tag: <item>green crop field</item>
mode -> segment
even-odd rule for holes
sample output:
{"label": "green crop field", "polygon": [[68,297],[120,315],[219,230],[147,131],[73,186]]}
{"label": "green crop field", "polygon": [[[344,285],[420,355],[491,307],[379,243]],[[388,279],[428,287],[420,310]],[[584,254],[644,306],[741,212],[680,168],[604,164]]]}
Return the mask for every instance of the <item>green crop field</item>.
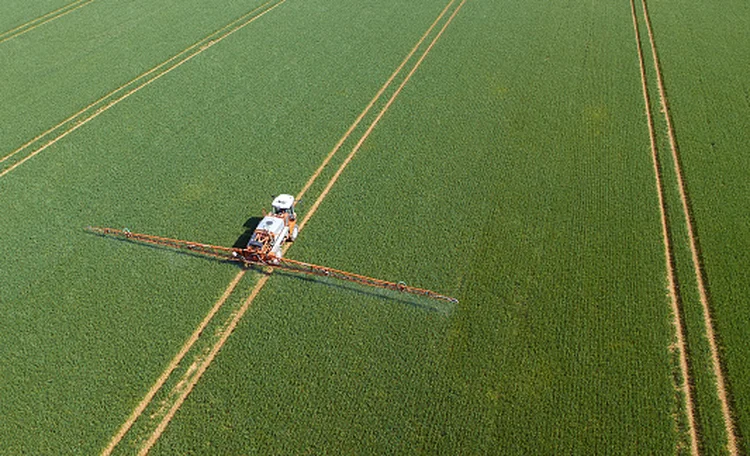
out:
{"label": "green crop field", "polygon": [[[749,162],[744,151],[750,119],[750,7],[737,0],[717,5],[679,0],[600,2],[493,0],[223,0],[218,2],[93,0],[13,2],[0,8],[0,454],[381,454],[746,454],[750,432],[749,346],[750,294]],[[298,208],[303,230],[286,257],[433,290],[459,299],[451,303],[343,282],[253,268],[92,234],[83,228],[94,225],[227,246],[238,244],[277,193],[305,194]]]}

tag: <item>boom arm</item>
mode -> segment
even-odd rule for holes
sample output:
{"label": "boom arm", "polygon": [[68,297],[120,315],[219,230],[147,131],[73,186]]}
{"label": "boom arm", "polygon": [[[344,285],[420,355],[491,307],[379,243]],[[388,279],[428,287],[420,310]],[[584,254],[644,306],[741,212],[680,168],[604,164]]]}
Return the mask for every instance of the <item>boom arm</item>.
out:
{"label": "boom arm", "polygon": [[289,259],[281,258],[278,265],[272,265],[272,266],[295,272],[339,279],[353,282],[369,286],[393,290],[450,302],[457,303],[457,299],[434,292],[430,290],[409,286],[402,282],[396,283],[369,277],[312,264]]}
{"label": "boom arm", "polygon": [[198,255],[229,261],[239,262],[245,264],[267,266],[292,272],[325,277],[330,277],[374,287],[398,291],[454,303],[458,303],[457,299],[425,289],[409,286],[402,282],[396,283],[299,261],[267,255],[262,255],[242,249],[218,246],[131,232],[127,229],[121,230],[111,228],[87,227],[86,231],[103,236],[110,236],[127,240],[134,242],[160,246],[177,250],[186,250]]}

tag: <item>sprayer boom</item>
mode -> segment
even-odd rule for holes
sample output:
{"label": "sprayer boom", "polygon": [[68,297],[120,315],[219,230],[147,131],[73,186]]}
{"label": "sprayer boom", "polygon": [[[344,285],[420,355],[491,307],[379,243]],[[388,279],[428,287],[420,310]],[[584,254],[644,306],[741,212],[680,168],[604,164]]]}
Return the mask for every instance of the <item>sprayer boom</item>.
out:
{"label": "sprayer boom", "polygon": [[246,265],[268,266],[296,273],[326,277],[353,282],[364,285],[407,293],[445,301],[457,304],[457,299],[425,289],[409,286],[402,282],[391,282],[326,267],[284,258],[272,247],[273,239],[266,240],[261,236],[254,236],[255,240],[251,240],[245,249],[217,246],[132,232],[126,229],[120,230],[112,228],[92,227],[87,227],[86,231],[99,235],[118,238],[137,243],[148,244],[191,253],[196,255],[240,263]]}

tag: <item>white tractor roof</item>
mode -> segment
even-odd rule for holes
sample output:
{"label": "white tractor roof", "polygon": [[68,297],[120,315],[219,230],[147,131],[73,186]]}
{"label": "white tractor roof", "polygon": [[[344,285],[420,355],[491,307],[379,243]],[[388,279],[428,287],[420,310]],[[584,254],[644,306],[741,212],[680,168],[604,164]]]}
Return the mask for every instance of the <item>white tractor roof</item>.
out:
{"label": "white tractor roof", "polygon": [[273,200],[272,206],[279,209],[285,209],[287,210],[291,208],[294,203],[294,196],[287,194],[280,194]]}
{"label": "white tractor roof", "polygon": [[271,232],[277,235],[281,233],[284,227],[284,221],[282,218],[270,216],[265,216],[257,226],[256,230],[263,230]]}

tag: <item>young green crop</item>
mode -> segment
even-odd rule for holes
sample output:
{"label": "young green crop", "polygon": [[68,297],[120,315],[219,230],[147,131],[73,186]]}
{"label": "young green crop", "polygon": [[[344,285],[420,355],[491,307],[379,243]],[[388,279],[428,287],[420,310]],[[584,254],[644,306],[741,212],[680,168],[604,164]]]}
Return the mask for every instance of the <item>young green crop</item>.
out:
{"label": "young green crop", "polygon": [[10,0],[3,2],[2,15],[0,15],[0,41],[9,36],[15,31],[22,29],[29,26],[29,24],[36,24],[43,21],[45,17],[54,15],[54,12],[66,7],[81,0],[43,0],[31,2],[23,0]]}
{"label": "young green crop", "polygon": [[213,32],[260,5],[260,0],[249,2],[234,0],[223,2],[221,7],[199,1],[191,0],[177,4],[166,2],[123,2],[99,1],[13,40],[0,44],[0,99],[4,100],[0,108],[0,158],[4,157],[48,129],[58,124],[103,96],[165,61]]}
{"label": "young green crop", "polygon": [[[267,209],[272,194],[301,187],[300,176],[310,176],[330,148],[330,138],[340,134],[350,120],[340,113],[355,114],[369,99],[439,8],[393,23],[393,33],[382,35],[378,29],[358,38],[363,46],[341,49],[340,23],[359,18],[363,27],[380,13],[376,8],[366,15],[354,4],[345,17],[326,14],[325,9],[315,14],[337,26],[321,27],[305,13],[276,10],[278,20],[259,21],[110,110],[0,180],[1,274],[0,311],[5,328],[0,337],[2,420],[0,434],[14,437],[0,441],[0,452],[61,453],[73,448],[89,454],[104,447],[236,273],[233,266],[88,235],[82,228],[94,223],[230,246],[244,232],[243,222]],[[397,54],[383,53],[393,42],[403,47]],[[420,24],[416,29],[398,26],[412,19]],[[364,49],[373,56],[365,62],[357,58]]]}
{"label": "young green crop", "polygon": [[521,453],[672,452],[677,440],[672,412],[676,408],[668,346],[672,337],[657,208],[628,8],[585,4],[564,11],[539,2],[469,2],[340,179],[288,255],[318,263],[436,289],[457,296],[461,302],[447,314],[423,309],[410,300],[387,299],[358,289],[275,275],[155,448],[162,452],[336,452]]}
{"label": "young green crop", "polygon": [[[341,177],[288,256],[435,290],[460,298],[457,306],[439,307],[418,298],[276,272],[156,446],[156,453],[387,453],[671,453],[680,442],[681,405],[672,383],[671,328],[658,210],[628,5],[469,0]],[[103,448],[238,271],[234,266],[92,236],[81,229],[95,223],[231,246],[276,193],[297,191],[446,4],[433,1],[290,0],[280,8],[136,94],[0,180],[0,414],[0,453],[95,453]],[[742,306],[747,228],[741,222],[746,162],[739,153],[748,117],[742,100],[744,67],[733,58],[742,41],[747,7],[738,4],[728,13],[703,6],[680,9],[681,23],[666,17],[677,6],[668,4],[653,8],[669,89],[740,434],[747,435],[745,364],[746,309]],[[215,4],[138,5],[101,2],[0,47],[5,86],[0,116],[1,156],[111,90],[246,12],[251,6],[238,0]],[[402,79],[402,74],[352,135],[299,207],[302,215]],[[711,422],[708,378],[695,380],[699,420]],[[694,370],[706,370],[698,348],[699,320],[687,318]],[[703,425],[705,449],[717,448],[716,429]],[[139,439],[148,423],[127,438],[123,451]],[[239,290],[245,294],[256,275],[249,273]],[[713,29],[729,44],[716,49]],[[713,82],[693,91],[696,77]],[[677,265],[680,281],[691,272]],[[705,38],[692,44],[690,32]]]}
{"label": "young green crop", "polygon": [[[714,5],[690,5],[669,1],[649,5],[680,156],[680,161],[688,195],[707,285],[714,327],[716,332],[741,452],[749,451],[745,440],[750,433],[750,388],[745,380],[749,376],[747,338],[750,315],[747,306],[741,304],[750,293],[750,282],[741,278],[750,266],[750,230],[746,221],[744,206],[750,195],[747,177],[750,167],[744,152],[749,128],[750,106],[747,102],[749,89],[746,76],[750,69],[747,59],[737,57],[746,53],[744,44],[750,36],[744,24],[750,15],[750,9],[743,2],[733,2],[718,8]],[[726,438],[718,403],[715,381],[706,342],[702,308],[698,299],[690,255],[687,250],[683,263],[691,265],[685,269],[685,291],[694,306],[685,310],[696,358],[695,371],[704,372],[695,389],[703,395],[705,406],[699,411],[712,420],[703,428],[708,451],[724,451]],[[682,213],[672,223],[684,225]]]}

